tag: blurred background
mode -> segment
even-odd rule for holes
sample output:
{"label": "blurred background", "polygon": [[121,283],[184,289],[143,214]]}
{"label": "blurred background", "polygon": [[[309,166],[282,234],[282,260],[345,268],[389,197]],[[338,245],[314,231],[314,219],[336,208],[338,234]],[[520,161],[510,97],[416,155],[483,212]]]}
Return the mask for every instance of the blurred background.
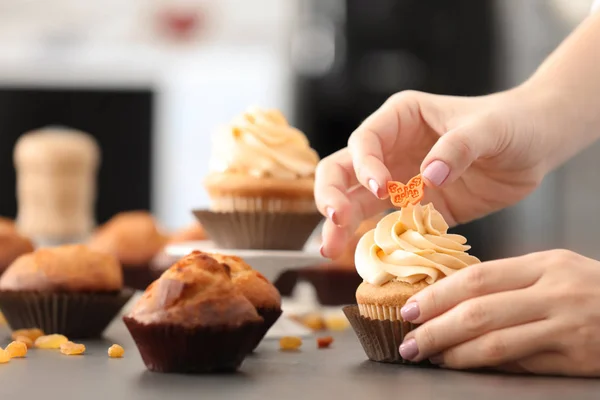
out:
{"label": "blurred background", "polygon": [[[322,157],[344,146],[352,130],[394,92],[409,89],[456,95],[479,95],[510,87],[527,78],[539,64],[590,11],[590,0],[241,0],[0,0],[0,215],[14,217],[17,211],[12,150],[17,137],[26,131],[48,125],[66,125],[94,134],[102,147],[97,218],[102,223],[118,211],[147,208],[169,229],[179,228],[193,220],[189,210],[209,204],[201,183],[208,166],[210,136],[214,129],[251,105],[280,108],[305,133]],[[594,195],[600,193],[600,181],[594,176],[600,148],[596,146],[548,177],[541,188],[521,205],[458,229],[469,238],[475,255],[488,259],[562,246],[600,259],[600,248],[594,242],[600,220]]]}

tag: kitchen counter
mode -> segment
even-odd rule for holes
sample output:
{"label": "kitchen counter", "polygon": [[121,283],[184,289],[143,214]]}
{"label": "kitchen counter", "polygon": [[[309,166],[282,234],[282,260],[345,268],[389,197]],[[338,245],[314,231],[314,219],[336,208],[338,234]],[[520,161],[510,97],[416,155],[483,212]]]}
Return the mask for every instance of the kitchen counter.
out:
{"label": "kitchen counter", "polygon": [[[302,351],[295,353],[278,352],[278,342],[264,341],[256,354],[248,357],[238,373],[230,375],[207,375],[203,376],[159,374],[148,372],[123,324],[116,320],[106,333],[106,340],[86,341],[87,351],[85,356],[64,356],[57,351],[45,350],[32,350],[26,359],[17,359],[0,366],[0,398],[47,399],[109,399],[113,400],[130,399],[243,399],[247,400],[260,399],[395,399],[510,399],[598,399],[600,395],[600,380],[513,376],[483,373],[466,373],[427,368],[379,364],[368,361],[352,331],[335,334],[336,340],[330,349],[317,350],[314,339],[305,340]],[[109,359],[106,354],[107,349],[113,342],[125,346],[126,352],[124,359]],[[6,338],[9,332],[2,328],[0,334]]]}

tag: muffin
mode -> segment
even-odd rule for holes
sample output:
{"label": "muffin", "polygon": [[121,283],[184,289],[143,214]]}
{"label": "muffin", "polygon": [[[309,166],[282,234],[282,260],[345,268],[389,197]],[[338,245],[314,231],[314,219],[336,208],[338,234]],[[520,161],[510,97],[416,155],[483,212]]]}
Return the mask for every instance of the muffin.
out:
{"label": "muffin", "polygon": [[173,244],[186,242],[191,241],[201,241],[209,239],[206,232],[200,223],[196,222],[180,230],[175,232],[170,236],[168,240],[168,244]]}
{"label": "muffin", "polygon": [[0,233],[7,232],[15,232],[16,230],[16,226],[13,220],[8,218],[2,217],[0,217]]}
{"label": "muffin", "polygon": [[400,311],[410,297],[431,284],[461,269],[480,262],[477,258],[466,253],[470,248],[463,236],[447,233],[448,226],[441,214],[431,204],[423,205],[408,206],[381,219],[375,229],[368,231],[360,240],[356,249],[355,261],[357,272],[364,280],[358,288],[356,294],[357,306],[346,307],[344,311],[356,332],[369,359],[380,362],[403,363],[408,361],[402,359],[398,351],[399,346],[407,333],[414,328],[413,324],[403,320]]}
{"label": "muffin", "polygon": [[134,292],[124,290],[121,266],[113,256],[93,251],[82,245],[66,245],[61,247],[39,249],[35,251],[21,256],[14,261],[0,278],[0,308],[12,329],[39,328],[48,333],[59,333],[71,338],[96,337],[100,335],[129,299]]}
{"label": "muffin", "polygon": [[63,127],[48,127],[24,134],[18,140],[14,148],[14,162],[16,171],[18,208],[17,225],[20,232],[30,238],[39,246],[55,245],[86,241],[95,226],[94,208],[96,197],[96,183],[101,154],[99,145],[93,136],[77,130]]}
{"label": "muffin", "polygon": [[146,367],[151,371],[162,372],[207,372],[232,371],[237,369],[251,350],[262,330],[263,321],[252,304],[232,283],[229,269],[206,253],[196,251],[180,260],[163,273],[161,277],[150,285],[128,315],[123,318],[139,350]]}
{"label": "muffin", "polygon": [[228,127],[219,131],[214,140],[213,151],[210,162],[210,174],[206,177],[204,184],[211,200],[210,210],[197,210],[193,212],[218,246],[224,248],[274,249],[297,250],[302,248],[321,219],[314,201],[314,174],[319,158],[303,133],[289,125],[284,116],[277,110],[252,109],[235,119]]}
{"label": "muffin", "polygon": [[131,211],[117,214],[97,230],[88,243],[89,247],[95,250],[111,254],[118,258],[123,268],[124,280],[125,285],[134,289],[143,290],[155,279],[150,267],[152,260],[164,247],[168,239],[161,231],[152,215],[145,211]]}
{"label": "muffin", "polygon": [[252,349],[255,349],[260,343],[268,331],[274,324],[282,314],[280,294],[273,284],[257,271],[253,269],[239,257],[219,254],[211,254],[212,257],[231,271],[231,279],[234,285],[253,305],[256,309],[258,313],[264,320],[262,332]]}
{"label": "muffin", "polygon": [[22,255],[34,251],[33,243],[27,238],[19,234],[15,229],[11,229],[7,227],[2,227],[2,223],[0,220],[0,275],[7,269],[12,262]]}

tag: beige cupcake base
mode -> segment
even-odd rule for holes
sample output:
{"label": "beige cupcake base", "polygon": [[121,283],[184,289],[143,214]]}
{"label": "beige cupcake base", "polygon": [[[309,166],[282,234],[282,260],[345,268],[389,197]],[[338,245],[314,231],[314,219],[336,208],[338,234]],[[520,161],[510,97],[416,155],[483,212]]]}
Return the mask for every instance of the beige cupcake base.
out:
{"label": "beige cupcake base", "polygon": [[224,212],[236,211],[247,212],[285,212],[308,213],[317,211],[313,195],[314,185],[314,178],[283,179],[264,177],[259,178],[243,174],[233,173],[213,173],[206,178],[204,183],[211,199],[211,211]]}
{"label": "beige cupcake base", "polygon": [[359,311],[361,316],[374,320],[400,321],[403,322],[400,311],[402,307],[387,307],[378,305],[360,304],[358,305]]}

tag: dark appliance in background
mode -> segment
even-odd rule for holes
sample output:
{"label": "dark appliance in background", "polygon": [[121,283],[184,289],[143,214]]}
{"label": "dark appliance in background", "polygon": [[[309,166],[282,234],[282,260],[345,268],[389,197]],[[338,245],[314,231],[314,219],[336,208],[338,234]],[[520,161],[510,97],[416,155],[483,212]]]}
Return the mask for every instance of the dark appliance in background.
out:
{"label": "dark appliance in background", "polygon": [[[307,133],[312,144],[323,158],[345,146],[351,132],[392,94],[409,89],[441,94],[464,95],[480,95],[492,92],[495,87],[493,66],[496,42],[494,35],[494,0],[377,0],[314,0],[302,2],[302,21],[292,40],[292,62],[295,69],[295,123]],[[484,220],[458,227],[455,232],[466,235],[473,248],[471,253],[483,259],[497,258],[494,232]]]}
{"label": "dark appliance in background", "polygon": [[28,131],[50,125],[66,126],[87,132],[96,138],[102,150],[102,158],[98,179],[98,195],[96,205],[96,218],[99,223],[104,222],[118,212],[137,209],[150,210],[152,108],[153,92],[142,90],[125,90],[121,91],[74,89],[52,89],[0,88],[0,215],[4,216],[15,217],[17,210],[15,191],[15,171],[13,165],[13,148],[19,136]]}

